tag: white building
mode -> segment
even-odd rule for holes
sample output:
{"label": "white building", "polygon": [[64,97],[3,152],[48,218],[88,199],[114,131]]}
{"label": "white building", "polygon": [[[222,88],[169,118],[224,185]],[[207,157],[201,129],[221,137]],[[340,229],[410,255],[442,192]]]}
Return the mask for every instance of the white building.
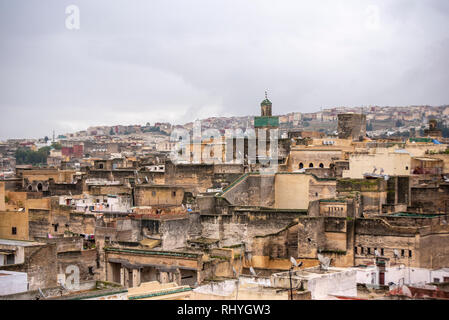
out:
{"label": "white building", "polygon": [[18,293],[27,291],[28,289],[27,273],[23,272],[17,272],[4,270],[0,270],[0,296]]}

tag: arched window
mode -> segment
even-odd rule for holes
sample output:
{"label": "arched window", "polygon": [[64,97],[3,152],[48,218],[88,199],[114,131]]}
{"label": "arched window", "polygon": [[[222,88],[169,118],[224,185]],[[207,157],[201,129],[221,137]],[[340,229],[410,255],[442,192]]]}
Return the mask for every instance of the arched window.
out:
{"label": "arched window", "polygon": [[313,168],[314,167],[313,163],[310,163],[309,166],[309,168]]}
{"label": "arched window", "polygon": [[320,163],[319,166],[320,168],[324,168],[324,164],[322,163]]}
{"label": "arched window", "polygon": [[299,164],[299,169],[302,169],[304,166],[302,162],[300,163]]}
{"label": "arched window", "polygon": [[104,167],[103,163],[100,163],[99,165],[99,169],[103,169]]}
{"label": "arched window", "polygon": [[40,191],[44,190],[43,189],[43,186],[40,182],[37,186],[37,190]]}
{"label": "arched window", "polygon": [[29,185],[28,187],[28,191],[32,191],[32,185]]}

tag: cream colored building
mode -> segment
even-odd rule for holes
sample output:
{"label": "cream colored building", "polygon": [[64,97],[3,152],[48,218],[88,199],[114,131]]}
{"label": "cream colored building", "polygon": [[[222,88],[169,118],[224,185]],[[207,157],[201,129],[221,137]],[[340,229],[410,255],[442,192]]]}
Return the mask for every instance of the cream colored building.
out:
{"label": "cream colored building", "polygon": [[410,153],[404,150],[397,150],[392,152],[386,149],[375,149],[368,153],[361,153],[351,154],[349,157],[349,170],[343,170],[343,178],[362,179],[365,173],[374,173],[378,174],[382,173],[388,175],[410,175],[411,167],[411,157]]}
{"label": "cream colored building", "polygon": [[308,209],[309,203],[311,201],[319,199],[333,198],[336,194],[336,181],[333,179],[318,179],[311,174],[293,173],[279,173],[275,175],[275,186],[274,190],[275,196],[274,208],[281,209]]}

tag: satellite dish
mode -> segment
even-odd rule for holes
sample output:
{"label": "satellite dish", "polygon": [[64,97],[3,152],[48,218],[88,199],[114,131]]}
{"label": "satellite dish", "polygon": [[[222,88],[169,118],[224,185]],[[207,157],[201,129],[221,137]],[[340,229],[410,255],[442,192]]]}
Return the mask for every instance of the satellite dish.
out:
{"label": "satellite dish", "polygon": [[292,264],[294,267],[298,267],[298,264],[295,258],[291,257],[290,256],[290,260]]}
{"label": "satellite dish", "polygon": [[319,254],[318,253],[318,258],[320,262],[320,268],[323,270],[328,270],[331,260],[329,257],[324,257],[323,255]]}
{"label": "satellite dish", "polygon": [[250,267],[250,271],[253,276],[257,276],[257,275],[253,267]]}
{"label": "satellite dish", "polygon": [[395,259],[396,258],[400,257],[399,256],[399,253],[397,249],[394,249],[393,251]]}

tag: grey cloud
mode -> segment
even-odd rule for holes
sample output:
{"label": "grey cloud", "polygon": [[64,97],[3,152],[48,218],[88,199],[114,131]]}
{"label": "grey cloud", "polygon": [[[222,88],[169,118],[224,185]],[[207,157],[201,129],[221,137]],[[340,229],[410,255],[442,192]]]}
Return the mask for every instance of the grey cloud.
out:
{"label": "grey cloud", "polygon": [[[201,117],[227,115],[255,115],[264,90],[269,87],[275,113],[317,111],[320,107],[370,105],[446,104],[449,100],[448,75],[449,3],[445,1],[394,0],[370,1],[353,0],[349,1],[228,1],[112,1],[0,0],[0,109],[2,116],[0,139],[12,137],[36,137],[50,134],[53,129],[61,133],[94,125],[164,121],[183,123]],[[70,4],[78,5],[81,12],[81,28],[78,32],[65,29],[65,7]],[[373,30],[366,27],[367,9],[371,4],[379,7],[379,29]]]}

